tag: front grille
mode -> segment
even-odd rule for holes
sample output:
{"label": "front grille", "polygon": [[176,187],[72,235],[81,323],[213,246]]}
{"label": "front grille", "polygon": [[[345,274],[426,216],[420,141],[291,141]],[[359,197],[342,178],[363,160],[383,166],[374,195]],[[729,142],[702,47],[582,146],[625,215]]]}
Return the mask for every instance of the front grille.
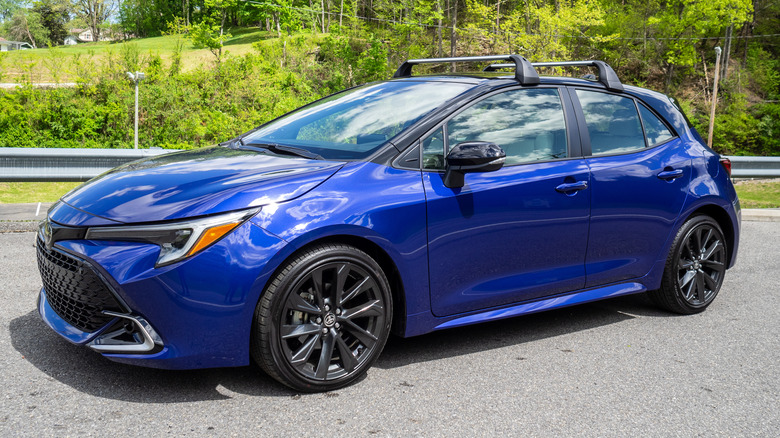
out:
{"label": "front grille", "polygon": [[105,284],[89,264],[56,250],[47,251],[40,239],[37,239],[37,255],[38,265],[46,293],[48,303],[57,314],[67,322],[80,330],[87,332],[92,332],[100,328],[112,320],[112,316],[103,315],[102,310],[122,312],[121,306]]}

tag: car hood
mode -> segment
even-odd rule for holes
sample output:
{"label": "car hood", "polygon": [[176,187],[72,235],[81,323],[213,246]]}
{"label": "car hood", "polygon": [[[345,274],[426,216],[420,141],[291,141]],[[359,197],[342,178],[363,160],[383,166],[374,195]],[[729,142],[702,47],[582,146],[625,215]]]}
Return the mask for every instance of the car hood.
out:
{"label": "car hood", "polygon": [[63,197],[58,207],[64,213],[57,215],[64,225],[82,225],[74,222],[84,222],[81,214],[65,214],[64,210],[85,212],[105,221],[90,220],[94,224],[151,222],[186,218],[218,213],[290,200],[307,192],[334,174],[345,163],[284,156],[263,152],[230,149],[223,147],[211,147],[156,156],[122,165],[89,181]]}

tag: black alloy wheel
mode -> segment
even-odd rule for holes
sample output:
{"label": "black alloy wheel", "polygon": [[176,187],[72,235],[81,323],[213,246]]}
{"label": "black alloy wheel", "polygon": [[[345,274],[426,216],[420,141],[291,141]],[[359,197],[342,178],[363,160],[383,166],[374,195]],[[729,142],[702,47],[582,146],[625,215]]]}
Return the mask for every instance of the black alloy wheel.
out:
{"label": "black alloy wheel", "polygon": [[292,260],[270,283],[256,308],[252,352],[254,358],[269,375],[293,389],[304,391],[326,391],[345,386],[361,377],[381,353],[389,333],[392,317],[392,304],[389,284],[380,266],[367,254],[353,247],[339,244],[328,244],[307,250]]}
{"label": "black alloy wheel", "polygon": [[723,234],[717,222],[707,216],[696,216],[687,221],[677,234],[668,258],[661,289],[651,292],[651,298],[662,307],[675,313],[688,314],[701,312],[710,305],[718,293],[723,282],[727,263],[727,247]]}

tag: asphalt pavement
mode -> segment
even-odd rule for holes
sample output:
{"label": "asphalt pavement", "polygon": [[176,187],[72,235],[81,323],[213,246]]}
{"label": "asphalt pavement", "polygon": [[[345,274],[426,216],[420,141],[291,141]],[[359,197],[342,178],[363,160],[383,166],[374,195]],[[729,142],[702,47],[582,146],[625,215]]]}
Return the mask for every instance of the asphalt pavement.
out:
{"label": "asphalt pavement", "polygon": [[487,324],[444,331],[409,339],[393,338],[365,379],[350,387],[324,394],[295,394],[252,367],[190,371],[165,371],[115,364],[89,350],[68,344],[45,326],[34,309],[39,287],[32,232],[0,233],[0,389],[0,436],[102,436],[110,434],[137,436],[484,436],[500,434],[516,436],[758,436],[777,437],[780,430],[780,303],[778,298],[780,279],[780,223],[744,221],[738,265],[728,272],[721,293],[706,312],[691,316],[670,315],[653,307],[642,294]]}

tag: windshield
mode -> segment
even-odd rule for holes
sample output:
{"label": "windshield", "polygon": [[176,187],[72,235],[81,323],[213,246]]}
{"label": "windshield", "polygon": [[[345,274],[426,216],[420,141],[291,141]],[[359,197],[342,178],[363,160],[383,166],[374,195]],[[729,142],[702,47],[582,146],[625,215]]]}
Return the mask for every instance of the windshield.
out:
{"label": "windshield", "polygon": [[331,96],[287,115],[250,134],[242,140],[247,146],[269,144],[303,148],[326,159],[352,160],[365,158],[375,151],[387,141],[448,100],[470,89],[474,85],[452,82],[432,82],[394,81],[366,85]]}

